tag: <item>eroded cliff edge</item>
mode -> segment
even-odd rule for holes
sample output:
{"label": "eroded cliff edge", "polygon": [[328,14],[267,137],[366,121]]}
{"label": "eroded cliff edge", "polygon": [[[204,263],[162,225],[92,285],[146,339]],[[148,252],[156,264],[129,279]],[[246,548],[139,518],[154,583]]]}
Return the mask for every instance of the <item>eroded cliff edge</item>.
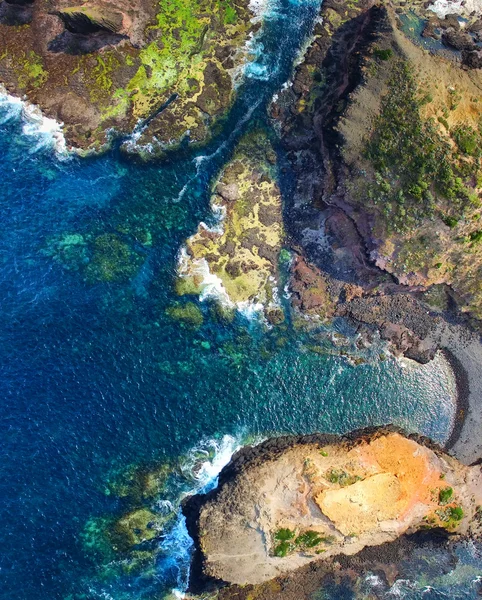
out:
{"label": "eroded cliff edge", "polygon": [[206,142],[234,101],[236,77],[240,75],[248,54],[247,41],[259,27],[253,7],[245,0],[191,0],[187,1],[123,0],[119,2],[66,0],[5,0],[0,3],[0,81],[12,94],[23,97],[39,106],[46,115],[64,123],[64,133],[68,144],[84,150],[99,150],[107,143],[113,130],[117,136],[135,133],[136,151],[159,156],[183,142],[194,144]]}
{"label": "eroded cliff edge", "polygon": [[191,590],[196,593],[208,589],[225,588],[220,597],[256,597],[266,581],[277,578],[278,583],[295,570],[315,563],[329,569],[345,557],[356,555],[367,547],[380,546],[422,532],[448,539],[468,535],[473,538],[482,535],[482,470],[480,466],[467,467],[445,453],[428,439],[413,435],[407,436],[397,429],[392,427],[356,432],[344,437],[317,434],[309,436],[271,439],[257,446],[242,448],[220,475],[218,487],[207,495],[194,496],[186,501],[183,509],[196,549],[191,578]]}

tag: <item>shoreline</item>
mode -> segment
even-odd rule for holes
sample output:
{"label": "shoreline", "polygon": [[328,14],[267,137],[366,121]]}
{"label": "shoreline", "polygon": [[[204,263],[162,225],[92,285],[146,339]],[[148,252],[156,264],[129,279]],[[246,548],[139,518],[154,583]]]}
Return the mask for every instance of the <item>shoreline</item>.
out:
{"label": "shoreline", "polygon": [[441,347],[440,351],[452,370],[455,380],[456,391],[455,398],[455,414],[453,427],[449,437],[444,446],[444,448],[447,452],[451,450],[460,438],[464,427],[465,420],[470,408],[470,388],[468,375],[462,363],[452,351],[445,347]]}
{"label": "shoreline", "polygon": [[[46,116],[39,106],[31,102],[24,97],[16,96],[11,94],[1,82],[0,85],[0,107],[7,107],[7,113],[4,120],[18,119],[21,124],[22,130],[22,134],[27,137],[37,139],[38,143],[32,145],[32,151],[50,147],[54,152],[58,160],[66,160],[76,153],[75,149],[68,147],[63,129],[64,124],[52,118]],[[8,114],[8,106],[12,112]]]}
{"label": "shoreline", "polygon": [[[287,452],[298,447],[321,446],[333,444],[342,444],[348,449],[355,447],[364,440],[373,439],[391,433],[397,433],[442,456],[446,449],[425,436],[411,434],[396,426],[388,426],[363,428],[344,435],[318,433],[299,436],[293,435],[271,438],[255,446],[244,446],[234,453],[230,461],[220,472],[217,486],[206,495],[187,498],[181,505],[188,531],[194,542],[194,553],[191,564],[188,593],[195,594],[217,590],[221,600],[234,598],[248,600],[252,591],[260,592],[259,598],[276,600],[278,596],[273,589],[273,582],[283,583],[289,589],[293,586],[287,598],[294,600],[308,600],[315,588],[305,595],[300,593],[312,584],[317,588],[324,579],[342,571],[361,574],[367,568],[371,571],[376,565],[388,580],[400,576],[400,572],[394,574],[393,563],[404,560],[417,548],[428,548],[432,546],[447,545],[462,538],[440,527],[425,529],[405,533],[396,539],[365,547],[358,551],[334,554],[326,560],[317,560],[299,565],[291,572],[281,572],[273,578],[257,583],[228,583],[222,579],[217,579],[221,572],[205,571],[209,560],[202,545],[201,508],[211,502],[225,502],[229,487],[251,470],[271,462],[276,462]],[[241,502],[235,493],[233,502]],[[242,486],[240,497],[244,497],[245,490]],[[215,527],[220,524],[212,516]]]}
{"label": "shoreline", "polygon": [[471,465],[482,459],[482,344],[479,335],[462,324],[451,324],[445,321],[437,324],[423,342],[437,345],[453,370],[456,384],[456,410],[454,426],[445,447],[448,453],[467,465]]}

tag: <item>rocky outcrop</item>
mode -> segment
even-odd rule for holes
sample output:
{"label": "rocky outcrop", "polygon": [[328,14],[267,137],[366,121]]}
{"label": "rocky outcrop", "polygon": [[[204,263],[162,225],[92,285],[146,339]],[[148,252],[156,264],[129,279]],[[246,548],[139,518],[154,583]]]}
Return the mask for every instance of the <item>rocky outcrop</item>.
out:
{"label": "rocky outcrop", "polygon": [[124,27],[124,14],[109,7],[88,3],[81,6],[77,6],[64,8],[54,13],[62,20],[66,29],[72,33],[85,34],[89,34],[101,31],[106,31],[112,33],[120,33]]}
{"label": "rocky outcrop", "polygon": [[198,294],[204,297],[211,296],[227,308],[234,307],[248,309],[252,307],[262,308],[269,320],[278,322],[284,318],[279,306],[278,295],[279,278],[278,265],[283,238],[281,193],[275,181],[274,165],[277,157],[263,132],[253,132],[242,139],[233,158],[222,171],[213,188],[211,204],[216,222],[211,226],[201,223],[196,234],[188,239],[178,269],[177,290],[179,294]]}
{"label": "rocky outcrop", "polygon": [[428,440],[415,436],[406,436],[394,427],[358,432],[343,438],[331,435],[318,435],[270,440],[254,448],[246,448],[237,453],[220,475],[218,488],[209,494],[188,499],[183,508],[190,533],[196,543],[196,555],[191,580],[191,588],[195,592],[213,585],[253,585],[286,574],[313,562],[329,564],[344,555],[354,555],[366,547],[384,544],[420,530],[444,532],[446,537],[465,534],[480,535],[479,506],[482,500],[482,471],[480,466],[468,467],[462,465]]}
{"label": "rocky outcrop", "polygon": [[0,81],[14,95],[23,96],[40,107],[45,114],[64,123],[64,132],[68,143],[84,150],[99,150],[108,146],[115,130],[117,137],[129,137],[122,149],[147,159],[162,156],[182,144],[200,144],[209,140],[214,125],[225,115],[235,99],[235,75],[249,59],[247,41],[261,24],[252,22],[254,14],[247,0],[234,3],[214,0],[189,0],[185,2],[162,0],[121,0],[115,4],[101,0],[73,3],[63,0],[37,0],[32,4],[0,4]]}
{"label": "rocky outcrop", "polygon": [[[272,108],[272,117],[281,124],[281,138],[296,181],[295,191],[288,203],[286,225],[295,252],[301,255],[314,275],[300,278],[299,259],[293,262],[291,284],[295,306],[302,306],[303,291],[309,299],[315,273],[322,279],[330,315],[347,316],[365,332],[364,324],[379,330],[395,351],[425,363],[438,349],[429,333],[441,319],[463,319],[462,311],[477,317],[482,302],[477,282],[480,257],[478,215],[481,199],[480,182],[476,175],[480,162],[480,72],[460,69],[460,52],[432,46],[430,55],[419,47],[426,43],[406,23],[427,18],[424,35],[448,41],[465,40],[462,59],[478,62],[473,49],[479,27],[473,15],[463,30],[456,15],[439,18],[418,3],[373,5],[370,1],[348,6],[327,0],[321,7],[323,22],[316,27],[314,40],[294,74],[293,85],[281,93]],[[432,152],[434,175],[423,163]],[[410,180],[421,167],[420,181]],[[432,139],[431,150],[422,146]],[[403,132],[403,122],[411,125]],[[442,165],[446,175],[438,171]]]}

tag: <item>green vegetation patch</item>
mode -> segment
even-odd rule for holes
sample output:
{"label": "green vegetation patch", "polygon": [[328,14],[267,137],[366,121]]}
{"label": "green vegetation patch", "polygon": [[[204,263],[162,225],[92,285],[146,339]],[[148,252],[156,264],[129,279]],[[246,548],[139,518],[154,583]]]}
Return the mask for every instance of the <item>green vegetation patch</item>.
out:
{"label": "green vegetation patch", "polygon": [[362,479],[362,478],[356,475],[352,475],[343,470],[331,469],[325,473],[325,477],[329,482],[335,484],[339,484],[342,488],[353,484]]}
{"label": "green vegetation patch", "polygon": [[[239,21],[237,11],[231,0],[160,0],[156,26],[149,28],[160,36],[140,52],[139,57],[141,63],[136,73],[127,86],[127,91],[132,95],[133,111],[136,117],[144,117],[166,100],[170,93],[185,94],[190,97],[201,92],[204,84],[204,71],[207,65],[206,59],[212,52],[215,42],[222,38],[224,26],[232,27]],[[240,32],[249,28],[249,21],[240,24]]]}
{"label": "green vegetation patch", "polygon": [[[323,544],[332,544],[335,539],[333,536],[324,536],[318,532],[313,530],[307,530],[296,535],[295,531],[288,528],[282,528],[277,531],[273,537],[275,544],[273,552],[274,556],[283,558],[292,552],[303,552],[309,551]],[[325,551],[325,549],[316,550],[316,553],[320,553]]]}
{"label": "green vegetation patch", "polygon": [[274,549],[274,556],[282,558],[286,557],[292,548],[292,545],[287,541],[286,541],[279,543]]}
{"label": "green vegetation patch", "polygon": [[442,505],[448,504],[451,500],[453,496],[453,490],[451,487],[447,487],[439,490],[439,503]]}
{"label": "green vegetation patch", "polygon": [[480,132],[468,125],[459,125],[451,132],[452,136],[461,152],[470,156],[480,156],[482,149]]}
{"label": "green vegetation patch", "polygon": [[290,528],[281,528],[276,532],[274,536],[275,540],[282,541],[288,541],[294,538],[295,537],[295,533],[294,531],[289,529]]}
{"label": "green vegetation patch", "polygon": [[19,88],[26,89],[30,87],[38,88],[46,82],[48,78],[48,73],[45,68],[42,58],[32,50],[22,54],[20,58],[16,60],[16,65],[14,69],[18,79]]}
{"label": "green vegetation patch", "polygon": [[389,49],[383,49],[375,48],[374,53],[373,51],[374,56],[375,56],[381,60],[385,61],[389,59],[393,56],[393,52],[392,49],[388,48]]}
{"label": "green vegetation patch", "polygon": [[[423,219],[434,216],[437,207],[435,198],[440,197],[450,202],[451,209],[461,213],[479,202],[471,187],[471,181],[480,168],[477,161],[462,161],[460,155],[454,150],[447,137],[442,134],[435,119],[424,119],[420,112],[421,106],[432,100],[427,94],[420,91],[411,68],[405,60],[394,61],[387,93],[382,99],[381,112],[375,120],[373,133],[366,147],[365,156],[370,160],[375,172],[374,181],[367,191],[368,198],[382,210],[389,231],[406,232],[420,224]],[[476,157],[476,148],[480,143],[480,132],[467,126],[452,131],[460,152]]]}
{"label": "green vegetation patch", "polygon": [[318,545],[323,541],[323,537],[316,531],[308,530],[298,536],[295,540],[295,544],[298,546],[302,546],[308,548],[312,548]]}
{"label": "green vegetation patch", "polygon": [[435,511],[440,520],[445,528],[450,529],[455,529],[463,518],[464,514],[462,507],[457,505],[455,506],[449,506],[443,509]]}

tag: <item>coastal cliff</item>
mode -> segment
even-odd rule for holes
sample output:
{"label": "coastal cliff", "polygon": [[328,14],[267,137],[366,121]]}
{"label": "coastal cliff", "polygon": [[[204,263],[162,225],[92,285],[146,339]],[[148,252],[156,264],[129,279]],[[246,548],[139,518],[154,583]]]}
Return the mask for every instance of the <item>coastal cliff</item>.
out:
{"label": "coastal cliff", "polygon": [[[478,53],[479,13],[461,8],[464,17],[436,15],[436,5],[361,2],[349,4],[327,1],[321,6],[322,23],[316,26],[314,40],[294,75],[292,84],[277,97],[270,111],[280,130],[281,143],[286,152],[294,183],[287,210],[286,229],[297,257],[294,261],[290,286],[297,307],[325,317],[346,316],[364,331],[377,328],[396,353],[421,361],[430,360],[437,346],[428,340],[441,319],[457,320],[478,328],[480,304],[479,250],[481,115],[482,70],[468,57]],[[312,289],[324,289],[318,305],[312,306]]]}
{"label": "coastal cliff", "polygon": [[215,125],[226,113],[235,99],[235,81],[247,59],[247,41],[260,25],[254,22],[255,14],[246,1],[195,0],[187,2],[174,2],[149,0],[110,2],[79,2],[35,0],[31,2],[1,2],[0,7],[0,80],[12,94],[22,96],[39,106],[46,115],[64,123],[64,133],[68,144],[84,150],[99,150],[109,142],[109,137],[135,134],[135,139],[124,149],[139,152],[159,156],[185,141],[193,144],[207,142]]}
{"label": "coastal cliff", "polygon": [[235,454],[231,462],[220,474],[218,487],[207,495],[194,496],[186,501],[183,508],[190,534],[195,541],[196,548],[190,586],[192,591],[221,588],[221,598],[279,597],[275,594],[263,596],[267,589],[263,583],[276,578],[279,583],[289,574],[312,563],[316,563],[330,569],[345,557],[356,555],[368,547],[386,545],[421,532],[447,539],[468,535],[473,538],[481,534],[482,473],[480,465],[469,467],[463,465],[425,438],[405,435],[394,427],[356,432],[344,437],[318,434],[304,437],[271,439],[253,448],[247,447]]}

